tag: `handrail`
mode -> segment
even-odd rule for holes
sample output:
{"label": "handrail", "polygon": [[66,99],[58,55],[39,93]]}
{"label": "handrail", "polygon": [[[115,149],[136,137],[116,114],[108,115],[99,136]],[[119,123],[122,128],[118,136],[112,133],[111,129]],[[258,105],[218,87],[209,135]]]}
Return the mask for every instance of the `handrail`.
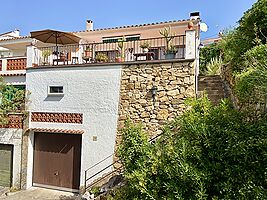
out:
{"label": "handrail", "polygon": [[[117,170],[122,168],[122,166],[121,166],[117,169],[112,171],[106,175],[102,177],[98,180],[97,181],[92,183],[87,186],[86,185],[87,181],[91,180],[93,178],[110,167],[114,166],[117,162],[118,163],[122,161],[119,159],[116,161],[112,163],[107,166],[106,166],[91,176],[87,178],[87,172],[91,169],[103,162],[108,158],[112,156],[114,156],[115,153],[112,154],[104,159],[95,164],[89,168],[85,170],[85,186],[84,184],[85,190],[96,184],[96,183],[105,178],[110,174],[116,172]],[[149,143],[151,143],[161,136],[162,135],[164,134],[162,133],[161,133],[156,136],[150,139],[149,138]]]}
{"label": "handrail", "polygon": [[[81,45],[82,46],[94,45],[98,45],[105,44],[103,45],[109,44],[120,43],[118,42],[110,42],[104,43],[106,42],[92,42],[88,43],[82,43],[78,45],[76,44],[60,45],[57,46],[60,47],[65,47],[63,46],[73,47]],[[152,40],[161,39],[165,39],[165,37],[154,37],[150,38],[146,38],[137,40],[130,41],[126,41],[123,43],[128,43],[142,41]],[[172,38],[184,38],[187,36],[184,34],[180,35],[177,35]],[[56,47],[56,45],[53,45],[49,46],[39,47],[40,49],[44,48],[45,49]],[[185,41],[183,41],[183,45],[185,45]]]}
{"label": "handrail", "polygon": [[98,162],[93,165],[85,170],[86,171],[87,171],[93,168],[103,162],[109,158],[114,155],[114,153],[110,155]]}
{"label": "handrail", "polygon": [[39,66],[70,65],[78,65],[94,63],[120,63],[140,61],[162,60],[177,59],[184,59],[185,57],[186,35],[179,35],[172,38],[172,42],[173,48],[170,50],[167,44],[166,38],[162,37],[141,39],[137,40],[119,42],[121,41],[107,42],[89,43],[81,44],[63,45],[44,47],[40,47],[36,48],[34,58],[35,62],[35,66]]}

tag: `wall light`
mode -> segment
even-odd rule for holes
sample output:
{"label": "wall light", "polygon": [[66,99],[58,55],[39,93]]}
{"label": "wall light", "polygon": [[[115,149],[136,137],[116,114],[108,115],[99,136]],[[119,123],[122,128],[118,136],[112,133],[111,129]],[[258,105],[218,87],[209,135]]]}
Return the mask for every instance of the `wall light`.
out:
{"label": "wall light", "polygon": [[155,86],[154,85],[151,89],[153,102],[155,102],[155,100],[158,88]]}

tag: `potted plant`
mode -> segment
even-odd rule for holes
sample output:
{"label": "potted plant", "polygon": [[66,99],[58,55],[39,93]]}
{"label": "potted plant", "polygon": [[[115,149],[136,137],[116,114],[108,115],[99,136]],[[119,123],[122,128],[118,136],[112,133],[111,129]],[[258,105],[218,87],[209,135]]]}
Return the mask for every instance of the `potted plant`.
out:
{"label": "potted plant", "polygon": [[93,50],[91,46],[86,46],[85,50],[84,51],[84,55],[82,56],[87,57],[92,57]]}
{"label": "potted plant", "polygon": [[168,59],[174,59],[175,57],[176,52],[177,54],[177,50],[176,48],[171,42],[174,37],[175,37],[175,33],[171,33],[171,28],[169,27],[165,27],[164,29],[160,30],[160,34],[165,38],[166,43],[165,52],[164,50],[165,56],[165,58]]}
{"label": "potted plant", "polygon": [[170,43],[169,48],[168,47],[165,53],[165,59],[174,59],[177,52],[177,48],[175,47],[176,46]]}
{"label": "potted plant", "polygon": [[115,57],[115,62],[124,62],[124,58],[121,56],[121,53],[117,53],[119,54]]}
{"label": "potted plant", "polygon": [[150,45],[147,41],[143,43],[140,45],[140,48],[142,48],[143,53],[148,53]]}
{"label": "potted plant", "polygon": [[48,59],[48,57],[52,54],[51,50],[47,49],[42,51],[43,60],[43,64],[45,65],[49,64]]}
{"label": "potted plant", "polygon": [[106,54],[102,53],[97,53],[96,57],[95,58],[96,61],[99,62],[103,63],[104,62],[108,62],[108,56]]}

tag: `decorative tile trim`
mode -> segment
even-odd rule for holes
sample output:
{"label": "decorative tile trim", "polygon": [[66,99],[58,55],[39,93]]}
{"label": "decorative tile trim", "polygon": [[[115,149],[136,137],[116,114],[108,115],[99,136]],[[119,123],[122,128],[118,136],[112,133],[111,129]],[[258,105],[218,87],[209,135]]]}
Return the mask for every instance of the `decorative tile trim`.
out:
{"label": "decorative tile trim", "polygon": [[9,120],[8,124],[4,125],[0,125],[0,128],[10,128],[23,129],[23,116],[20,114],[12,114],[8,115],[8,120]]}
{"label": "decorative tile trim", "polygon": [[36,112],[32,112],[31,115],[31,121],[34,122],[42,122],[59,123],[71,123],[82,124],[83,118],[83,114],[79,113],[54,113]]}
{"label": "decorative tile trim", "polygon": [[0,74],[0,76],[6,77],[9,76],[26,76],[26,73],[7,73],[9,74],[5,73],[7,74]]}
{"label": "decorative tile trim", "polygon": [[75,130],[59,129],[51,129],[37,128],[33,128],[31,129],[27,129],[35,132],[51,133],[57,133],[72,134],[82,134],[85,132],[82,130]]}
{"label": "decorative tile trim", "polygon": [[7,70],[25,70],[26,68],[26,63],[27,59],[25,58],[21,58],[17,59],[7,59]]}

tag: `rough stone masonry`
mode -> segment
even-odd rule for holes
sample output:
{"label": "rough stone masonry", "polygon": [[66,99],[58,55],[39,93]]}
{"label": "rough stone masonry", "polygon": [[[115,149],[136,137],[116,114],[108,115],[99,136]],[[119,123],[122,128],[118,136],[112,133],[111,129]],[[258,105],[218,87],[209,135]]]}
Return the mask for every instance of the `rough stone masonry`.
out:
{"label": "rough stone masonry", "polygon": [[[161,125],[168,121],[172,121],[176,116],[181,114],[186,109],[184,102],[186,98],[195,96],[195,65],[194,61],[182,60],[184,61],[180,61],[165,63],[139,64],[131,65],[125,65],[122,70],[122,75],[120,93],[119,116],[117,144],[120,142],[120,131],[123,127],[124,123],[127,118],[131,119],[135,123],[141,122],[144,128],[149,133],[150,137],[158,135],[162,132]],[[151,90],[154,85],[158,88],[155,96],[155,100],[153,100]]]}

